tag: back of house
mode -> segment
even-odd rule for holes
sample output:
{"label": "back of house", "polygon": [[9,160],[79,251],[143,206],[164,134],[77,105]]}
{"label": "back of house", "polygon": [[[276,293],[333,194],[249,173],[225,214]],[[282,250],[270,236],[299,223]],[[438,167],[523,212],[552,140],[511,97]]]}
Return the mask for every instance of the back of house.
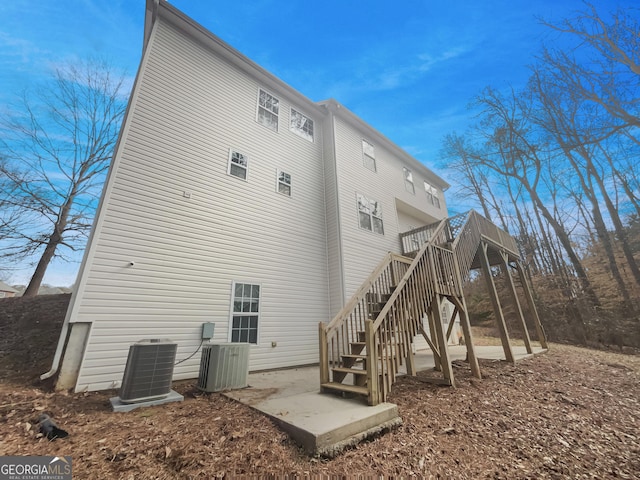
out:
{"label": "back of house", "polygon": [[[76,284],[52,370],[60,369],[57,387],[96,391],[120,386],[130,344],[144,338],[169,338],[178,344],[177,360],[187,358],[200,347],[202,323],[215,323],[213,343],[250,342],[250,370],[260,370],[318,363],[318,322],[330,320],[355,291],[387,251],[401,252],[399,233],[447,216],[443,193],[447,183],[335,101],[313,102],[250,60],[166,2],[148,0],[143,55],[93,229]],[[199,355],[175,367],[174,380],[192,378],[198,375]]]}

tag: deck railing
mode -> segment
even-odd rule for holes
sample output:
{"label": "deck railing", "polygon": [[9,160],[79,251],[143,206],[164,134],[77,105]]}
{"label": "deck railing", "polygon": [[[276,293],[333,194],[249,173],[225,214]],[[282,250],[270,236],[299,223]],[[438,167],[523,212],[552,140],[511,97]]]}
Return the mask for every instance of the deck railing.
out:
{"label": "deck railing", "polygon": [[465,214],[466,219],[460,227],[456,228],[456,233],[452,245],[452,249],[455,253],[463,282],[465,283],[469,281],[472,264],[482,237],[483,236],[497,244],[517,258],[519,258],[517,244],[511,235],[474,211],[471,211]]}
{"label": "deck railing", "polygon": [[[415,254],[413,260],[389,252],[350,300],[328,325],[320,324],[320,367],[321,383],[329,384],[332,369],[341,369],[343,375],[353,363],[345,364],[345,358],[359,357],[364,360],[362,369],[366,371],[366,383],[363,377],[358,386],[367,387],[369,404],[374,405],[386,400],[402,362],[409,354],[413,337],[419,333],[425,316],[429,312],[436,295],[459,297],[463,294],[463,283],[467,280],[474,258],[483,236],[517,255],[517,247],[512,237],[475,212],[472,211],[401,235],[404,252]],[[353,355],[354,344],[363,350],[357,355]],[[419,242],[419,248],[415,249],[415,242]]]}
{"label": "deck railing", "polygon": [[326,383],[330,381],[330,368],[344,367],[344,355],[350,354],[350,346],[352,342],[365,341],[362,337],[366,329],[366,322],[375,317],[373,313],[376,305],[381,302],[385,295],[389,295],[410,266],[412,260],[389,252],[349,301],[333,319],[326,325],[320,324],[320,367],[321,383]]}
{"label": "deck railing", "polygon": [[414,336],[418,334],[424,318],[429,309],[436,294],[457,295],[461,293],[461,287],[455,269],[454,253],[450,250],[439,247],[436,243],[448,238],[448,223],[444,219],[433,232],[430,242],[423,244],[403,277],[375,320],[367,328],[367,352],[371,351],[379,356],[370,360],[379,370],[371,374],[372,380],[378,379],[377,385],[369,387],[370,403],[385,401],[390,392],[401,362],[408,354]]}
{"label": "deck railing", "polygon": [[[418,252],[424,243],[431,241],[434,243],[439,244],[444,243],[452,239],[448,229],[439,229],[443,221],[440,221],[435,223],[414,229],[400,234],[403,255],[413,256],[417,252]],[[434,238],[436,231],[439,238]]]}

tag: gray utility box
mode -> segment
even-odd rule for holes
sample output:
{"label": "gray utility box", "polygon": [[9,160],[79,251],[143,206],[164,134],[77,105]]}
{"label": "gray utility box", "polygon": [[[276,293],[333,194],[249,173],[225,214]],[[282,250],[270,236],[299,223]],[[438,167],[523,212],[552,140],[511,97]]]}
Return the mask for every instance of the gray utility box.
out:
{"label": "gray utility box", "polygon": [[197,387],[202,390],[208,392],[214,392],[225,390],[243,388],[248,385],[248,376],[250,344],[246,343],[224,343],[218,344],[205,345],[202,351],[201,362]]}

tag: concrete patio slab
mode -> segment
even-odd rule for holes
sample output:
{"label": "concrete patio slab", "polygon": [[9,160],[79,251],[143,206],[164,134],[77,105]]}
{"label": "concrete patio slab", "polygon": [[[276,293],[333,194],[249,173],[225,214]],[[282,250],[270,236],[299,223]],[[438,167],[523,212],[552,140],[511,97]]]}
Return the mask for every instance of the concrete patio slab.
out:
{"label": "concrete patio slab", "polygon": [[[312,366],[284,370],[250,373],[248,388],[223,392],[226,396],[252,407],[268,415],[287,433],[311,455],[334,456],[347,446],[355,444],[366,438],[402,424],[396,404],[385,403],[375,406],[368,406],[364,397],[346,398],[319,392],[319,366]],[[480,359],[505,360],[505,355],[501,346],[476,346],[476,354]],[[433,356],[430,350],[422,350],[416,353],[416,367],[418,371],[434,368]],[[525,347],[512,346],[514,357],[519,360],[547,350],[535,347],[533,354],[527,354]],[[453,346],[448,348],[452,360],[464,360],[466,356],[465,346]]]}

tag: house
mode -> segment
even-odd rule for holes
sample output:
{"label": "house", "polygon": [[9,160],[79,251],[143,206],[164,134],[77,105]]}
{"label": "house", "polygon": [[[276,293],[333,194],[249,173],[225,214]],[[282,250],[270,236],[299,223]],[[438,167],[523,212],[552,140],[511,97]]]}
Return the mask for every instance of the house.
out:
{"label": "house", "polygon": [[[178,343],[178,359],[187,358],[201,346],[201,327],[206,321],[215,323],[214,342],[251,342],[250,370],[261,370],[318,363],[318,323],[330,321],[388,252],[402,252],[400,233],[435,222],[448,216],[444,192],[449,184],[335,100],[313,102],[241,54],[164,0],[147,0],[143,54],[112,163],[68,311],[50,375],[59,372],[57,387],[86,391],[118,387],[124,371],[129,345],[145,338],[168,338]],[[175,367],[174,380],[192,378],[198,375],[199,355]]]}
{"label": "house", "polygon": [[0,282],[0,298],[6,298],[13,297],[20,292],[16,289],[1,281]]}

